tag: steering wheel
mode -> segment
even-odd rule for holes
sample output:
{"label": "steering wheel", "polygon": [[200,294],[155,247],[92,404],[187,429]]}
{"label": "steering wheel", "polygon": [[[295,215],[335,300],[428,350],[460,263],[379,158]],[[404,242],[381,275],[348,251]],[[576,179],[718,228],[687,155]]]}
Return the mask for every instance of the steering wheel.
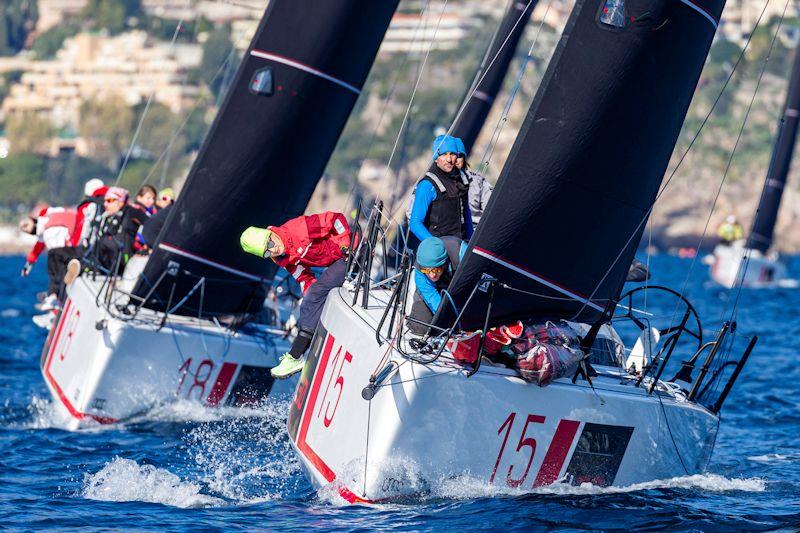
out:
{"label": "steering wheel", "polygon": [[[700,350],[703,345],[703,333],[702,324],[698,314],[695,308],[688,299],[676,291],[668,287],[656,285],[635,287],[621,296],[618,303],[618,307],[627,307],[626,313],[621,315],[615,315],[611,320],[620,319],[626,319],[630,320],[643,331],[649,326],[646,322],[635,316],[635,312],[643,312],[634,306],[634,295],[643,291],[652,290],[665,292],[677,299],[676,310],[677,311],[677,306],[683,304],[685,310],[681,315],[688,315],[686,323],[676,325],[670,324],[668,327],[658,330],[661,337],[680,331],[684,331],[697,340],[697,350]],[[621,303],[627,300],[627,304],[623,306]],[[693,323],[692,327],[688,326],[690,322]],[[675,316],[681,316],[677,312]]]}

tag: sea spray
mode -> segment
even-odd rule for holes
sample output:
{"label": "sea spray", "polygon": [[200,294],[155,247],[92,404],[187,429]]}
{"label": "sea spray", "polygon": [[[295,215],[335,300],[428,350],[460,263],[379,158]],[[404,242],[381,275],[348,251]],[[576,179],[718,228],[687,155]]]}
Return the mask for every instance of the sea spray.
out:
{"label": "sea spray", "polygon": [[200,424],[186,435],[188,451],[192,456],[202,479],[212,490],[226,498],[242,503],[285,498],[308,486],[302,476],[299,464],[286,434],[286,415],[288,411],[288,400],[279,401],[271,400],[258,409],[258,416],[230,418]]}
{"label": "sea spray", "polygon": [[85,474],[82,495],[88,499],[104,501],[127,502],[135,501],[162,504],[182,508],[206,507],[224,505],[226,501],[202,493],[200,485],[183,480],[178,476],[165,469],[146,464],[142,465],[131,459],[115,458],[94,474]]}

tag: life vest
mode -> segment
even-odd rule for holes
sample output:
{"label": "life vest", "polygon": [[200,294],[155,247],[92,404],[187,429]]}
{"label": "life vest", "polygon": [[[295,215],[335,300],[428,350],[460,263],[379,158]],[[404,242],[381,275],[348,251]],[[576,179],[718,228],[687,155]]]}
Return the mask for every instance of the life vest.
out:
{"label": "life vest", "polygon": [[459,173],[460,179],[443,179],[433,172],[428,172],[420,180],[418,184],[424,180],[428,181],[435,187],[436,197],[431,203],[424,221],[426,227],[432,235],[437,237],[452,236],[463,239],[467,239],[466,212],[467,212],[469,183],[465,175]]}

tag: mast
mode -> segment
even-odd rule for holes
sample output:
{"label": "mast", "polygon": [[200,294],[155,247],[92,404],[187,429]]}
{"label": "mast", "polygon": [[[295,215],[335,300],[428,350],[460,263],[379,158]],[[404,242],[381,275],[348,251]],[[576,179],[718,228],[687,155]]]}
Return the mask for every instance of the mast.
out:
{"label": "mast", "polygon": [[[158,239],[134,293],[142,298],[165,272],[178,272],[177,276],[167,275],[145,305],[157,309],[165,309],[172,293],[172,307],[197,286],[197,290],[173,312],[181,314],[233,314],[260,309],[265,293],[263,281],[269,281],[278,268],[271,262],[241,252],[238,235],[249,226],[277,225],[302,214],[328,161],[364,83],[399,0],[326,0],[271,0],[178,199]],[[205,277],[201,290],[198,282]]]}
{"label": "mast", "polygon": [[[485,213],[448,290],[460,311],[485,272],[497,279],[491,324],[534,316],[594,322],[604,314],[608,301],[618,298],[679,133],[718,24],[725,0],[613,0],[577,0],[562,36],[502,172]],[[482,328],[487,308],[486,294],[478,291],[461,318],[464,329]],[[437,325],[450,326],[454,317],[448,305],[437,317]]]}
{"label": "mast", "polygon": [[460,115],[454,125],[452,135],[461,138],[469,155],[496,98],[516,51],[519,42],[526,28],[538,0],[511,0],[498,28],[493,37],[474,79],[466,96],[467,100]]}
{"label": "mast", "polygon": [[778,129],[769,167],[747,247],[755,249],[765,255],[772,243],[774,229],[783,193],[789,172],[798,131],[798,115],[800,107],[800,45],[797,46],[788,86],[786,100]]}

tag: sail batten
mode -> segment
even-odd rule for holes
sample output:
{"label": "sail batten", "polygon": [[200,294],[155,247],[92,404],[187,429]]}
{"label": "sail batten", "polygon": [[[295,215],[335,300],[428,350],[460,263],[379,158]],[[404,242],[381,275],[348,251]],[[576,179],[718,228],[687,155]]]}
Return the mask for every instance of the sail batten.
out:
{"label": "sail batten", "polygon": [[[725,3],[721,0],[705,1],[698,12],[698,4],[674,0],[578,0],[503,168],[484,215],[448,288],[466,330],[482,328],[487,309],[486,294],[478,291],[466,308],[462,309],[485,273],[498,280],[489,321],[494,324],[533,316],[591,322],[602,316],[609,302],[618,298],[699,79],[715,31],[706,14],[716,23]],[[445,307],[436,318],[437,325],[448,327],[455,316]]]}
{"label": "sail batten", "polygon": [[[244,253],[239,246],[239,234],[249,226],[278,225],[303,213],[360,93],[399,0],[332,0],[324,3],[311,0],[271,0],[179,196],[156,242],[150,243],[153,250],[134,294],[141,297],[152,294],[145,306],[163,310],[171,297],[181,304],[176,314],[230,315],[260,310],[266,291],[263,283],[270,280],[278,269],[274,263]],[[205,287],[183,300],[202,279]],[[151,293],[151,285],[160,278],[163,282]],[[161,276],[165,272],[177,272],[177,276]]]}

